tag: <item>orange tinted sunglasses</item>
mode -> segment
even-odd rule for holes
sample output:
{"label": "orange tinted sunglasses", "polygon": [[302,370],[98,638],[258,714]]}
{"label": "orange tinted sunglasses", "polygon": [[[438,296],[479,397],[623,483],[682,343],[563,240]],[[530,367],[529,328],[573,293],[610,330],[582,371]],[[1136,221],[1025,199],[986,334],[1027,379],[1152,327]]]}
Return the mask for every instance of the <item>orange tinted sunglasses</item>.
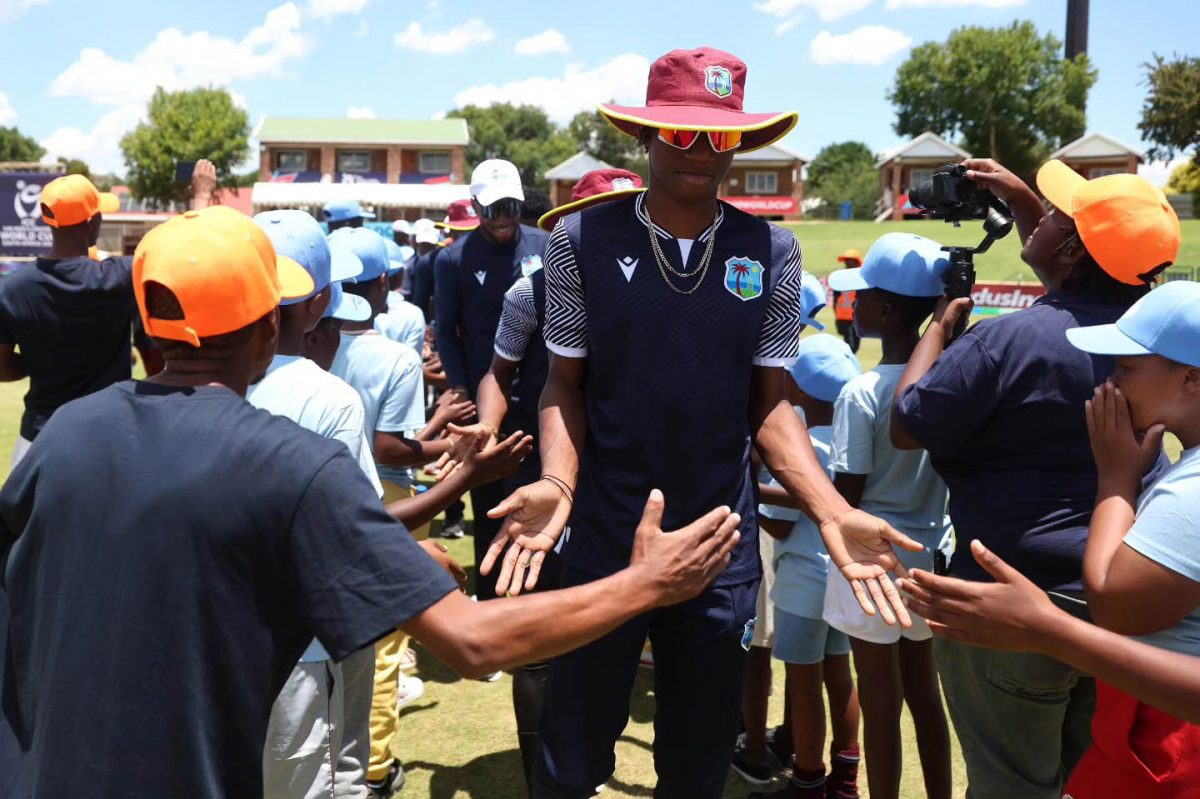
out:
{"label": "orange tinted sunglasses", "polygon": [[707,131],[681,130],[666,128],[658,128],[658,139],[671,146],[681,150],[687,150],[691,148],[702,134],[706,132],[713,152],[722,153],[737,149],[740,145],[742,137],[742,131]]}

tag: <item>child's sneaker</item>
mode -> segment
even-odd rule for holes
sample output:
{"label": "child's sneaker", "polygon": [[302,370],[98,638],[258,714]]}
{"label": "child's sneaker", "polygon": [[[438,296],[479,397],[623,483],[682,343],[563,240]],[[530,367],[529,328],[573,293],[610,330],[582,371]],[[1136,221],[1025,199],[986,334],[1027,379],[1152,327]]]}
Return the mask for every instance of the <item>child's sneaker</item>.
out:
{"label": "child's sneaker", "polygon": [[397,710],[403,708],[419,699],[423,696],[424,688],[424,684],[421,679],[401,674],[398,681],[398,689],[396,706]]}
{"label": "child's sneaker", "polygon": [[405,783],[405,773],[399,760],[394,759],[387,774],[381,781],[366,781],[369,799],[388,799],[401,790]]}
{"label": "child's sneaker", "polygon": [[757,792],[749,794],[749,799],[826,799],[826,781],[824,771],[814,772],[800,772],[794,770],[792,777],[783,788],[770,792]]}
{"label": "child's sneaker", "polygon": [[767,730],[766,739],[766,746],[768,751],[777,761],[781,770],[787,770],[792,762],[794,752],[793,739],[789,728],[783,725]]}
{"label": "child's sneaker", "polygon": [[776,775],[777,769],[770,756],[763,762],[757,762],[748,758],[745,750],[744,739],[739,738],[731,763],[734,770],[747,781],[756,785],[764,785],[772,781]]}

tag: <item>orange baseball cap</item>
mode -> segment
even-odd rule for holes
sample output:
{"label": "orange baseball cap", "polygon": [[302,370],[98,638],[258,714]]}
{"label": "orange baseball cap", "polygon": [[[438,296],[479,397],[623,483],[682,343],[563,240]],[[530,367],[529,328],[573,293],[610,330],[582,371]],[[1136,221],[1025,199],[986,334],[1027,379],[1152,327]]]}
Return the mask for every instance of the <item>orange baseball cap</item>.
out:
{"label": "orange baseball cap", "polygon": [[[224,206],[214,206],[198,211],[189,211],[149,231],[135,251],[133,266],[134,291],[147,334],[153,337],[182,341],[200,347],[200,339],[234,332],[262,318],[284,299],[304,298],[314,290],[313,277],[294,260],[277,255],[268,236],[248,216]],[[175,295],[185,316],[180,320],[159,319],[147,315],[145,285],[150,282],[160,283]]]}
{"label": "orange baseball cap", "polygon": [[1088,252],[1110,277],[1129,285],[1144,285],[1160,271],[1174,262],[1180,245],[1181,232],[1179,219],[1163,192],[1143,178],[1133,174],[1117,174],[1086,180],[1060,160],[1050,160],[1037,172],[1037,185],[1047,200],[1074,220],[1079,236]]}
{"label": "orange baseball cap", "polygon": [[836,260],[843,262],[850,260],[858,261],[861,265],[863,261],[863,256],[859,250],[851,248],[845,250],[839,255],[838,255]]}
{"label": "orange baseball cap", "polygon": [[120,209],[119,199],[113,194],[99,192],[89,179],[81,175],[67,175],[55,179],[43,187],[40,198],[43,222],[54,228],[68,227],[86,222],[98,213],[110,213]]}

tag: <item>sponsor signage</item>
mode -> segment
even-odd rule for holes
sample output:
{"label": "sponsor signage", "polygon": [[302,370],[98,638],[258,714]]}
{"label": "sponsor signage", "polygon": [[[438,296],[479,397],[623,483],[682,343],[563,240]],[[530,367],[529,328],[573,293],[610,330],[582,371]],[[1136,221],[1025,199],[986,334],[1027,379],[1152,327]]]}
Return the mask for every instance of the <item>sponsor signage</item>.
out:
{"label": "sponsor signage", "polygon": [[1045,288],[1039,283],[984,282],[975,284],[972,290],[972,298],[974,302],[973,314],[987,316],[1003,314],[1030,307],[1038,298],[1046,293]]}
{"label": "sponsor signage", "polygon": [[720,198],[726,202],[747,213],[768,216],[784,216],[797,214],[798,208],[798,201],[792,196],[767,196],[733,196]]}
{"label": "sponsor signage", "polygon": [[52,244],[50,228],[41,221],[40,198],[42,186],[59,176],[45,173],[0,173],[0,255],[13,256],[36,256],[48,253]]}

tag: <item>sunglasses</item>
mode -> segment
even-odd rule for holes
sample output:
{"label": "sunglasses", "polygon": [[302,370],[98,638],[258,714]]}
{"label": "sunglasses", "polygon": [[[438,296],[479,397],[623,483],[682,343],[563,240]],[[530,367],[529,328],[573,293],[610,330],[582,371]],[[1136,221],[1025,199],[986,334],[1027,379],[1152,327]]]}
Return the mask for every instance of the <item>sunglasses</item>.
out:
{"label": "sunglasses", "polygon": [[659,128],[657,133],[659,140],[675,148],[682,150],[689,150],[701,136],[706,133],[713,151],[719,153],[728,152],[737,149],[740,145],[742,137],[742,131],[707,131],[681,130],[666,128]]}
{"label": "sunglasses", "polygon": [[521,202],[513,198],[505,198],[484,206],[480,205],[480,215],[485,219],[494,219],[504,217],[516,217],[520,216],[521,208]]}

